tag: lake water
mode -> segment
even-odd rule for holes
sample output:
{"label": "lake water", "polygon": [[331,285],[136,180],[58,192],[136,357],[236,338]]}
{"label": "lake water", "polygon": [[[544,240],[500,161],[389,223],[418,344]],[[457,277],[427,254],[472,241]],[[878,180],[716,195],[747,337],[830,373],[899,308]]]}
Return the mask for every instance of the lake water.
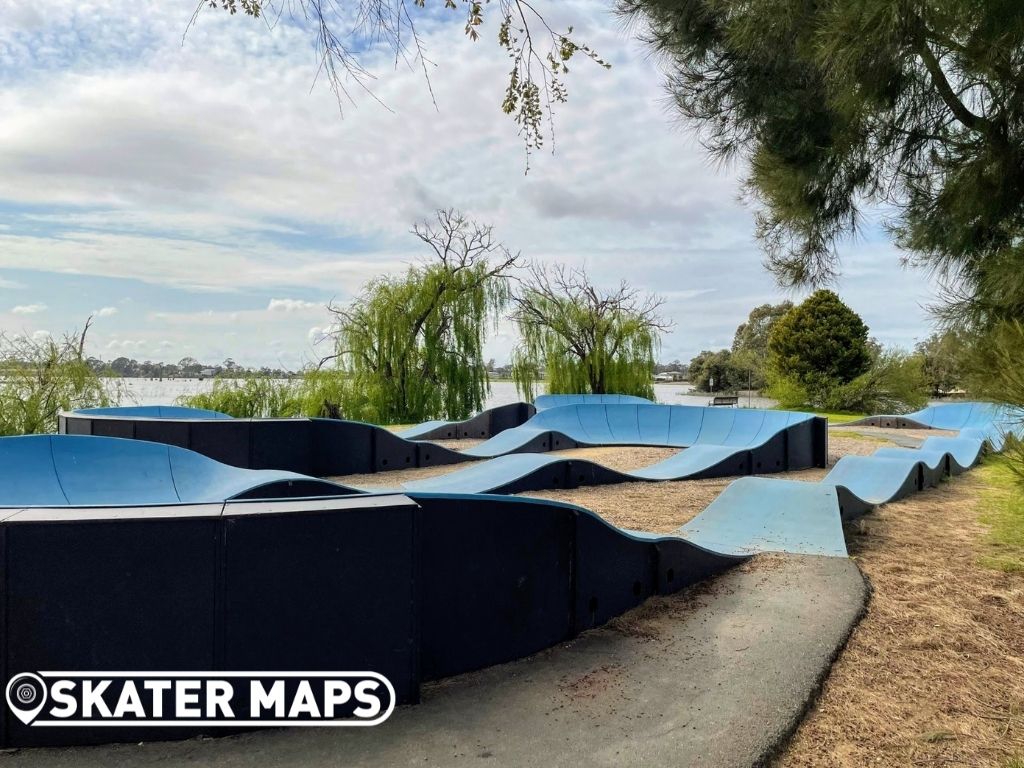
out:
{"label": "lake water", "polygon": [[[213,387],[213,379],[150,379],[128,378],[122,380],[129,395],[123,405],[161,405],[174,404],[178,397],[208,391]],[[654,385],[657,402],[666,404],[707,405],[709,398],[707,394],[694,395],[692,385],[681,383],[659,383]],[[491,392],[486,402],[486,408],[521,401],[513,383],[508,381],[499,381],[491,383]],[[749,407],[760,408],[774,407],[774,400],[755,396],[749,399]],[[741,395],[741,406],[748,407],[748,398]]]}

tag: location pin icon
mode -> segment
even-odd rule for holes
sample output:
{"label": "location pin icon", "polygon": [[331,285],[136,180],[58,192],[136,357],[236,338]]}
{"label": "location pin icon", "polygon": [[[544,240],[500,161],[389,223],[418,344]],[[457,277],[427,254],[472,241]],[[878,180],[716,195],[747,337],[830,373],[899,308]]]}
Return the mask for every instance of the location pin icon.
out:
{"label": "location pin icon", "polygon": [[28,725],[33,721],[45,705],[47,698],[47,686],[40,677],[32,673],[23,673],[11,678],[6,688],[6,697],[8,705],[13,713],[23,724]]}

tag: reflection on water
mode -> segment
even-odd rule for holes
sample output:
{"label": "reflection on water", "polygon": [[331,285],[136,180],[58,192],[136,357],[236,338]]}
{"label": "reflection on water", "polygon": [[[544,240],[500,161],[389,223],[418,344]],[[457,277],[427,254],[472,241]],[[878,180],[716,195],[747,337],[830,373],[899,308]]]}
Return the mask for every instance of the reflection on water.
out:
{"label": "reflection on water", "polygon": [[[147,405],[159,405],[174,404],[178,397],[208,391],[212,388],[213,381],[209,379],[138,379],[128,378],[122,380],[130,397],[122,404]],[[659,383],[654,385],[657,402],[667,404],[706,405],[711,397],[706,394],[693,394],[692,385],[680,383]],[[492,382],[490,395],[487,399],[486,407],[512,403],[520,400],[513,383],[509,381]],[[755,396],[750,398],[744,395],[740,399],[741,407],[772,408],[776,401]]]}

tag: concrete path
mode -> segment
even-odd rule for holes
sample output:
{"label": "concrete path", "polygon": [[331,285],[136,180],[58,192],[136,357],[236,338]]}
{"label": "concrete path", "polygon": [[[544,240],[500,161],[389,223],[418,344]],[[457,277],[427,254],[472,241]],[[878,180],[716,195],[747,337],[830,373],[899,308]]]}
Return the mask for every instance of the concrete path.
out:
{"label": "concrete path", "polygon": [[425,766],[438,768],[524,766],[579,768],[583,766],[761,766],[794,729],[864,609],[870,591],[855,564],[844,557],[763,555],[715,580],[669,598],[657,598],[607,626],[531,658],[427,686],[420,706],[400,708],[384,726],[367,729],[326,728],[265,731],[218,739],[58,750],[23,750],[2,757],[3,766],[57,767],[216,766],[220,768],[319,768],[353,766]]}

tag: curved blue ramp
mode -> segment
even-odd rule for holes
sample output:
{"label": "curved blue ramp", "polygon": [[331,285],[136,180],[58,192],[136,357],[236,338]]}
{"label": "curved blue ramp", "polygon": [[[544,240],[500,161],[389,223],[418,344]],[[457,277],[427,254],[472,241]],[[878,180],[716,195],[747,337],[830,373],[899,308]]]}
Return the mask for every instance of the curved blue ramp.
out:
{"label": "curved blue ramp", "polygon": [[274,470],[249,470],[228,466],[191,451],[159,443],[113,438],[63,435],[35,435],[0,438],[0,507],[41,507],[215,503],[239,498],[289,498],[315,496],[336,496],[358,492],[344,486],[294,473]]}
{"label": "curved blue ramp", "polygon": [[583,446],[640,445],[684,448],[699,444],[726,445],[746,447],[761,443],[787,429],[802,424],[810,425],[821,419],[812,414],[752,409],[726,409],[684,405],[626,404],[556,406],[540,411],[529,421],[461,453],[469,456],[487,458],[522,451],[553,450]]}
{"label": "curved blue ramp", "polygon": [[873,415],[857,421],[847,423],[843,426],[871,426],[889,428],[939,429],[943,430],[958,431],[970,428],[980,429],[987,432],[1011,430],[1024,419],[1024,410],[994,403],[966,401],[962,402],[933,405],[912,413],[896,415]]}
{"label": "curved blue ramp", "polygon": [[678,530],[678,534],[692,543],[716,552],[737,555],[748,555],[760,552],[779,552],[846,557],[847,553],[837,499],[834,487],[796,481],[759,478],[740,478],[733,482],[700,514]]}
{"label": "curved blue ramp", "polygon": [[463,421],[433,420],[396,432],[398,436],[408,440],[436,440],[492,437],[506,430],[523,424],[537,412],[534,406],[523,402],[517,402],[487,409]]}
{"label": "curved blue ramp", "polygon": [[534,404],[537,411],[545,410],[550,408],[571,405],[596,405],[619,404],[653,404],[651,400],[639,396],[612,394],[546,394],[535,397]]}
{"label": "curved blue ramp", "polygon": [[77,414],[122,418],[177,419],[232,419],[230,415],[212,410],[170,405],[153,405],[151,406],[128,406],[83,408],[73,412]]}
{"label": "curved blue ramp", "polygon": [[[495,450],[502,454],[485,462],[435,478],[404,484],[404,490],[415,492],[509,493],[633,481],[667,481],[785,471],[826,465],[823,421],[809,414],[775,411],[654,405],[591,405],[587,406],[562,406],[540,412],[525,425],[508,431],[465,453],[484,456]],[[517,451],[525,445],[532,451],[545,451],[584,445],[654,445],[687,448],[678,454],[644,468],[630,471],[615,470],[593,461]],[[821,435],[816,441],[815,427]]]}

